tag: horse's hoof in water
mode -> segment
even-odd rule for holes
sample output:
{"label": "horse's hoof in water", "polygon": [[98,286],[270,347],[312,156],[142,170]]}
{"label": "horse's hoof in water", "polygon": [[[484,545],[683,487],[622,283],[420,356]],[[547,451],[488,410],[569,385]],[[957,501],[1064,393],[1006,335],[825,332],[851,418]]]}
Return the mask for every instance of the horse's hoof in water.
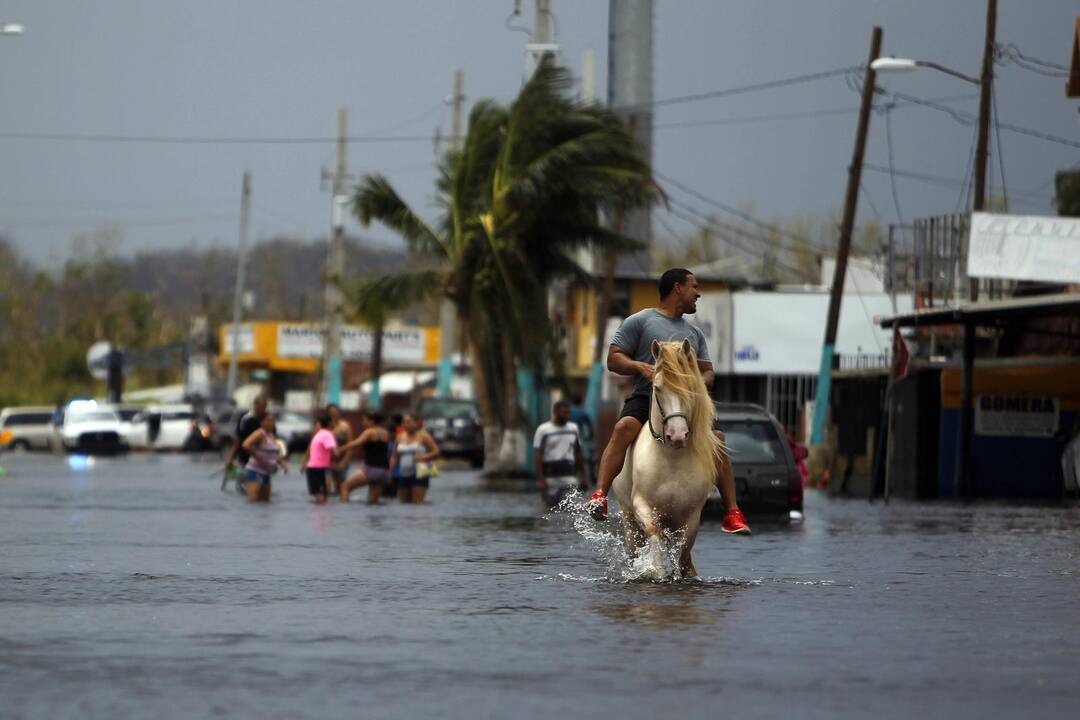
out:
{"label": "horse's hoof in water", "polygon": [[595,520],[601,521],[608,519],[608,506],[607,497],[599,491],[593,493],[589,500],[585,503],[585,511]]}

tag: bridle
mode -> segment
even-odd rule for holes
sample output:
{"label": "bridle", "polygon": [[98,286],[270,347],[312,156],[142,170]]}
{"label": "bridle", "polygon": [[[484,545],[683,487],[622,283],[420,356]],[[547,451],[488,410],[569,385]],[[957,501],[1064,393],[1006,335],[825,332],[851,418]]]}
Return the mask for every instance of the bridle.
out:
{"label": "bridle", "polygon": [[[690,420],[687,414],[683,412],[675,412],[670,414],[666,414],[659,400],[659,392],[654,385],[652,389],[652,394],[661,417],[661,431],[663,431],[668,421],[673,418],[680,417],[687,421],[688,431],[690,427]],[[661,433],[656,432],[651,421],[651,411],[648,417],[648,424],[649,430],[653,438],[661,445],[667,445],[666,437]]]}

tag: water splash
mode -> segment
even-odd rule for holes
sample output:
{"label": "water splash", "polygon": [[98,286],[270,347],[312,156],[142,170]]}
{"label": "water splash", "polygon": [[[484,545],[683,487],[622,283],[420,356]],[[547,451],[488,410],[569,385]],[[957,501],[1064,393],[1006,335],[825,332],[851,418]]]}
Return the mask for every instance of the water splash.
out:
{"label": "water splash", "polygon": [[607,522],[594,520],[585,509],[585,495],[575,490],[566,495],[545,517],[549,520],[559,520],[570,523],[592,553],[598,556],[607,566],[606,581],[619,583],[640,582],[678,582],[684,580],[678,563],[686,540],[685,531],[666,532],[660,540],[651,544],[648,540],[631,555],[627,550],[622,523],[622,513],[611,513]]}

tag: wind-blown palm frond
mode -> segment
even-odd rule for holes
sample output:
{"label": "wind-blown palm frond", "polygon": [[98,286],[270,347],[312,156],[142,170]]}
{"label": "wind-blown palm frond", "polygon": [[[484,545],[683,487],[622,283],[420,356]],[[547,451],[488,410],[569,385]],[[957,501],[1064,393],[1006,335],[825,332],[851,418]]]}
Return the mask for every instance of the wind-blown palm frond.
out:
{"label": "wind-blown palm frond", "polygon": [[422,270],[383,277],[358,283],[348,290],[347,295],[356,314],[370,323],[376,323],[390,314],[431,298],[441,292],[443,277],[439,270]]}
{"label": "wind-blown palm frond", "polygon": [[371,174],[365,176],[356,189],[353,200],[353,207],[357,217],[364,226],[369,225],[372,220],[376,220],[399,234],[406,242],[410,250],[426,254],[449,253],[443,238],[417,215],[400,197],[385,177],[380,174]]}

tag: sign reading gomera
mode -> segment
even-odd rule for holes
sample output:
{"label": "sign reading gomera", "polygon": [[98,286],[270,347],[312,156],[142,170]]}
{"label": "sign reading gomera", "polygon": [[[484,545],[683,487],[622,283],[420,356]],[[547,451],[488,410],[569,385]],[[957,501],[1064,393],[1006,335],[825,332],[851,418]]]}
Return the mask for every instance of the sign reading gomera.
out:
{"label": "sign reading gomera", "polygon": [[1080,283],[1080,219],[1074,218],[972,213],[970,233],[967,272],[969,276],[980,277],[1067,283]]}
{"label": "sign reading gomera", "polygon": [[991,436],[1052,437],[1058,430],[1060,414],[1060,403],[1058,398],[1049,396],[1016,394],[983,394],[978,396],[975,408],[975,432],[980,435]]}
{"label": "sign reading gomera", "polygon": [[[317,325],[295,324],[280,324],[277,330],[277,355],[284,358],[319,359],[323,357],[325,329]],[[424,335],[421,329],[403,328],[390,328],[383,331],[383,359],[388,362],[421,363],[424,358]],[[342,328],[341,345],[343,359],[351,361],[371,359],[374,335],[372,331],[362,327],[349,325]]]}

